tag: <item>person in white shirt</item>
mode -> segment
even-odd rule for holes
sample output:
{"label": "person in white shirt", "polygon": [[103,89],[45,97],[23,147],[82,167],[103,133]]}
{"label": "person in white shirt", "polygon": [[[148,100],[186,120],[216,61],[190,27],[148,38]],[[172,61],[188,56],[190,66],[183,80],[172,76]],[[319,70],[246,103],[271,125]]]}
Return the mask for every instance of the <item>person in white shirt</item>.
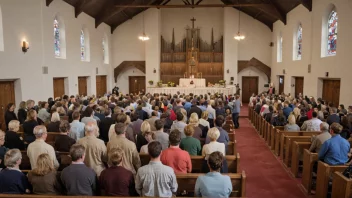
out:
{"label": "person in white shirt", "polygon": [[208,127],[208,131],[210,129],[210,125],[208,121],[207,122],[209,114],[208,111],[204,111],[203,110],[201,119],[199,119],[199,124],[205,127]]}
{"label": "person in white shirt", "polygon": [[312,119],[305,121],[301,127],[301,130],[304,131],[320,131],[320,124],[323,122],[317,118],[317,112],[313,111],[312,114]]}

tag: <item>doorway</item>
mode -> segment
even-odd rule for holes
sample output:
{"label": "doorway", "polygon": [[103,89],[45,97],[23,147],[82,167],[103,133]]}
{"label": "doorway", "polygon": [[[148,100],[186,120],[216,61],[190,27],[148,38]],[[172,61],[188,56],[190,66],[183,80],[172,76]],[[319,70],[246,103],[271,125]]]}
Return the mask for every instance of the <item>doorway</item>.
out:
{"label": "doorway", "polygon": [[323,80],[323,85],[322,96],[323,100],[324,100],[329,103],[333,103],[334,108],[335,107],[338,107],[339,103],[340,91],[340,80]]}
{"label": "doorway", "polygon": [[279,94],[278,92],[279,95],[283,93],[284,93],[284,89],[285,77],[283,76],[278,76],[279,78]]}
{"label": "doorway", "polygon": [[6,126],[4,116],[6,109],[6,108],[9,103],[14,103],[15,105],[15,90],[14,81],[0,81],[0,128],[5,131],[6,130]]}
{"label": "doorway", "polygon": [[304,77],[295,77],[295,97],[297,97],[301,92],[302,96],[304,96],[303,92],[304,84]]}
{"label": "doorway", "polygon": [[87,96],[87,77],[78,77],[78,93],[81,97],[83,94],[83,96]]}
{"label": "doorway", "polygon": [[96,93],[98,97],[104,96],[107,92],[107,77],[105,76],[96,76]]}
{"label": "doorway", "polygon": [[250,98],[253,93],[258,94],[258,87],[259,77],[257,76],[243,76],[242,79],[242,102],[244,103],[248,103]]}
{"label": "doorway", "polygon": [[65,78],[55,78],[54,77],[53,82],[54,98],[58,97],[62,97],[65,93]]}
{"label": "doorway", "polygon": [[146,93],[145,92],[146,87],[145,76],[129,76],[129,93],[136,93],[138,94],[140,92]]}

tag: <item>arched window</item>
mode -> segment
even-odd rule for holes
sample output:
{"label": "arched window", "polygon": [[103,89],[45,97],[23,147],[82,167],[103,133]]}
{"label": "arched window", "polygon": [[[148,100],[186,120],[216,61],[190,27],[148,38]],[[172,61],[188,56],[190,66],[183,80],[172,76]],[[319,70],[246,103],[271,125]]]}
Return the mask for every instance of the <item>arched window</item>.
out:
{"label": "arched window", "polygon": [[331,56],[332,55],[336,55],[337,41],[337,35],[338,21],[338,17],[337,12],[333,9],[330,14],[330,15],[328,19],[328,30],[327,47],[327,55]]}
{"label": "arched window", "polygon": [[1,5],[0,7],[0,51],[4,51],[4,42],[3,31],[3,27],[2,14]]}
{"label": "arched window", "polygon": [[104,38],[102,40],[103,58],[103,63],[105,64],[109,64],[109,51],[108,42],[105,35]]}
{"label": "arched window", "polygon": [[301,60],[302,54],[302,28],[301,23],[298,28],[297,35],[297,55],[296,59],[299,60]]}
{"label": "arched window", "polygon": [[56,57],[60,57],[61,56],[61,52],[60,37],[60,28],[59,23],[56,17],[54,20],[54,45],[55,55]]}
{"label": "arched window", "polygon": [[278,35],[277,48],[277,62],[282,62],[282,57],[283,43],[283,39],[281,31],[279,37]]}
{"label": "arched window", "polygon": [[85,31],[81,30],[80,40],[81,52],[81,60],[83,61],[87,60],[84,58],[86,58],[85,49],[85,37],[84,32]]}

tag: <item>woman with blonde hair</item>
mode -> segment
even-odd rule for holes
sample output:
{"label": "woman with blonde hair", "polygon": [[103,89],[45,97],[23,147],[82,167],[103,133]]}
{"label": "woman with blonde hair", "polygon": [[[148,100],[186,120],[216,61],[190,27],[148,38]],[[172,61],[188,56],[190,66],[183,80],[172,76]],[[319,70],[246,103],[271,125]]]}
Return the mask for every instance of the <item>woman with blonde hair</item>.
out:
{"label": "woman with blonde hair", "polygon": [[23,123],[24,137],[24,141],[28,143],[29,144],[34,141],[36,139],[33,133],[33,129],[39,124],[37,121],[37,114],[35,110],[32,109],[28,111],[27,118],[25,122]]}
{"label": "woman with blonde hair", "polygon": [[207,121],[208,119],[209,114],[208,111],[204,111],[203,110],[201,119],[199,119],[199,124],[205,127],[209,127],[207,128],[210,129],[210,123]]}
{"label": "woman with blonde hair", "polygon": [[136,139],[136,143],[137,151],[139,152],[141,151],[141,147],[148,144],[149,143],[145,137],[145,133],[150,132],[151,132],[151,127],[148,121],[143,121],[143,122],[141,126],[141,133],[138,134]]}
{"label": "woman with blonde hair", "polygon": [[284,130],[285,131],[300,131],[300,127],[296,124],[296,119],[294,114],[292,113],[291,113],[288,118],[288,123],[285,125]]}
{"label": "woman with blonde hair", "polygon": [[184,132],[186,136],[187,137],[182,139],[180,144],[180,148],[188,152],[190,154],[188,155],[194,156],[201,155],[201,144],[199,140],[193,137],[192,137],[194,133],[194,128],[193,126],[189,124],[184,128]]}
{"label": "woman with blonde hair", "polygon": [[18,114],[17,112],[17,117],[21,124],[23,124],[25,121],[27,117],[26,103],[25,101],[21,101],[19,105]]}
{"label": "woman with blonde hair", "polygon": [[17,133],[19,131],[20,123],[18,120],[14,120],[10,121],[8,126],[9,130],[6,132],[5,139],[5,147],[12,149],[16,148],[22,150],[26,149],[25,148],[24,142],[22,141]]}
{"label": "woman with blonde hair", "polygon": [[301,114],[301,112],[300,108],[296,107],[295,107],[293,111],[293,115],[294,115],[296,122],[298,118]]}
{"label": "woman with blonde hair", "polygon": [[51,117],[51,122],[48,124],[47,129],[48,132],[60,132],[60,116],[58,112],[54,112]]}
{"label": "woman with blonde hair", "polygon": [[199,121],[197,113],[192,113],[189,119],[189,124],[193,126],[194,128],[194,132],[193,137],[201,141],[204,141],[205,136],[204,138],[202,135],[202,131],[200,127],[199,126]]}
{"label": "woman with blonde hair", "polygon": [[57,178],[58,178],[57,172],[54,167],[53,161],[47,153],[43,153],[38,156],[36,164],[36,168],[29,172],[28,175],[28,179],[29,181],[32,185],[34,194],[47,195],[56,195],[61,194],[61,190],[62,188]]}

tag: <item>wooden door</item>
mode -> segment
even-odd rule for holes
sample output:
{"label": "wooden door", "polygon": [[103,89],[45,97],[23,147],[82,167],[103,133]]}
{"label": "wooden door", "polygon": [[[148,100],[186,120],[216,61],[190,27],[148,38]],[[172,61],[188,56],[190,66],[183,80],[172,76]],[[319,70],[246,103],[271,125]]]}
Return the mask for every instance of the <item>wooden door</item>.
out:
{"label": "wooden door", "polygon": [[87,96],[87,77],[78,77],[78,93],[81,97],[83,94],[83,96]]}
{"label": "wooden door", "polygon": [[4,116],[6,109],[6,108],[9,103],[14,103],[15,105],[15,94],[14,85],[14,81],[0,81],[0,127],[2,130],[6,130],[5,119],[4,121]]}
{"label": "wooden door", "polygon": [[54,77],[53,82],[54,98],[58,97],[62,97],[65,93],[65,87],[64,83],[65,79],[63,78],[55,78]]}
{"label": "wooden door", "polygon": [[279,76],[279,94],[283,93],[284,91],[284,82],[285,84],[284,76]]}
{"label": "wooden door", "polygon": [[250,98],[253,93],[258,94],[258,85],[259,79],[258,81],[258,76],[252,76],[248,77],[244,76],[242,78],[242,102],[244,103],[248,103]]}
{"label": "wooden door", "polygon": [[129,76],[129,92],[132,93],[139,93],[141,91],[145,93],[146,86],[146,82],[144,81],[146,81],[145,76]]}
{"label": "wooden door", "polygon": [[96,92],[98,97],[105,96],[103,95],[107,93],[107,77],[105,76],[96,76]]}
{"label": "wooden door", "polygon": [[323,85],[322,98],[326,101],[333,104],[334,107],[338,107],[339,103],[340,89],[340,80],[323,80]]}
{"label": "wooden door", "polygon": [[304,78],[302,77],[296,77],[295,80],[295,96],[296,98],[299,94],[300,93],[304,96],[303,92],[304,82]]}

